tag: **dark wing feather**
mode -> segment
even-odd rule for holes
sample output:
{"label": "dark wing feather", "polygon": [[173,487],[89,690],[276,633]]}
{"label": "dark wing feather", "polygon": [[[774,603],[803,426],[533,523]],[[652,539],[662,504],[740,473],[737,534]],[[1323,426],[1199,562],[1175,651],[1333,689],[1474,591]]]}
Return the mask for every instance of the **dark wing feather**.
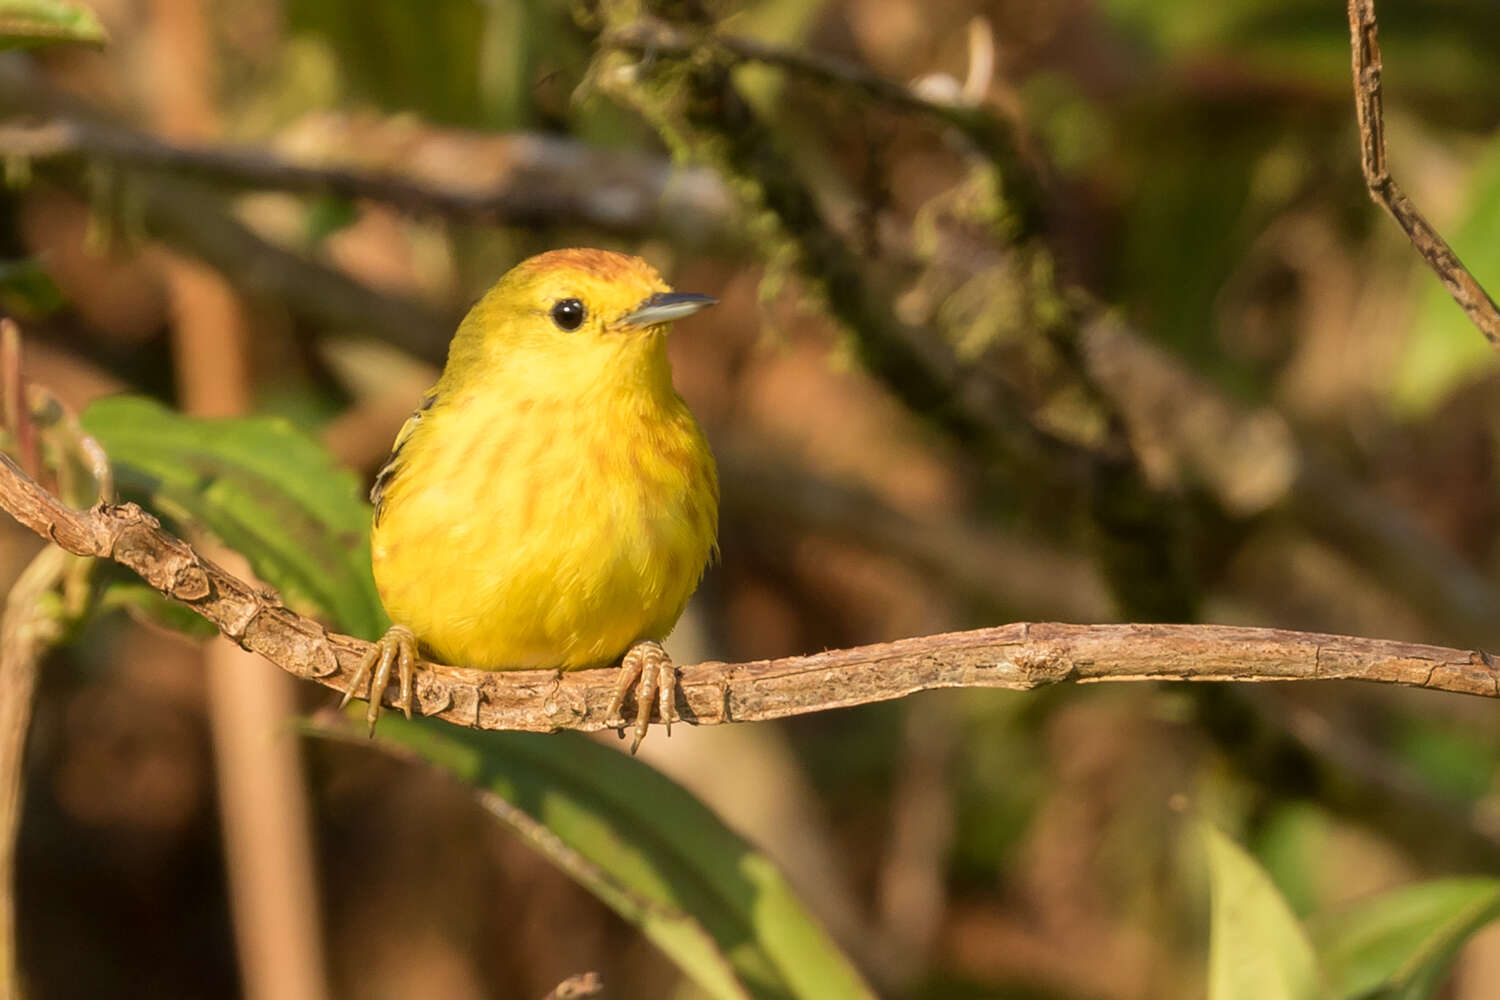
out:
{"label": "dark wing feather", "polygon": [[429,390],[424,396],[421,404],[407,419],[398,433],[390,454],[376,474],[369,496],[370,500],[374,507],[374,523],[378,524],[382,513],[384,495],[399,469],[399,460],[403,448],[422,419],[425,412],[432,407],[436,399],[436,390]]}

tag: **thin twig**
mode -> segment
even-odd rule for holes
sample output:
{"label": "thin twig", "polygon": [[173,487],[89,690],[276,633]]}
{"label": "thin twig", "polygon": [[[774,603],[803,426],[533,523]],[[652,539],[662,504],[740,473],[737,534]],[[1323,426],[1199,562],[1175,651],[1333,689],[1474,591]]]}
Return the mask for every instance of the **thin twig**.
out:
{"label": "thin twig", "polygon": [[643,18],[607,33],[601,40],[602,45],[650,55],[685,56],[704,45],[718,45],[739,61],[756,62],[790,71],[799,75],[849,88],[881,103],[947,120],[954,115],[953,124],[963,126],[972,120],[965,112],[972,110],[964,105],[929,100],[907,86],[878,75],[858,64],[835,56],[779,46],[754,38],[718,33],[705,34],[652,18]]}
{"label": "thin twig", "polygon": [[[1356,679],[1500,698],[1500,676],[1487,653],[1408,643],[1274,629],[1171,625],[1075,625],[1018,623],[994,628],[936,635],[796,657],[733,664],[705,663],[684,669],[677,708],[685,720],[701,724],[764,720],[898,698],[924,690],[957,687],[990,687],[1025,690],[1062,682],[1170,680],[1243,681]],[[87,511],[71,510],[32,481],[8,457],[0,456],[0,505],[18,521],[72,553],[115,560],[140,575],[150,586],[196,611],[235,641],[295,675],[338,690],[348,683],[370,643],[336,633],[282,606],[276,596],[232,576],[206,560],[135,505],[101,505]],[[538,731],[603,729],[615,679],[612,671],[485,671],[425,663],[416,688],[420,713],[471,728]]]}
{"label": "thin twig", "polygon": [[41,658],[64,635],[64,624],[45,599],[61,582],[72,560],[63,549],[49,544],[33,559],[13,584],[0,617],[0,996],[8,999],[21,997],[17,950],[16,876],[15,855],[24,795],[24,754],[31,721],[34,694]]}
{"label": "thin twig", "polygon": [[[50,543],[39,552],[13,583],[0,616],[0,997],[8,999],[22,996],[17,960],[15,851],[24,797],[24,758],[40,661],[81,613],[87,597],[89,561],[76,558],[61,547]],[[114,500],[113,484],[101,446],[81,428],[73,412],[49,392],[23,381],[20,328],[10,318],[0,318],[0,382],[4,388],[4,426],[36,475],[42,470],[42,438],[47,438],[59,490],[64,496]],[[70,471],[76,462],[88,468],[94,489],[85,488]],[[49,605],[47,598],[56,591],[60,601]]]}
{"label": "thin twig", "polygon": [[1374,0],[1348,0],[1347,8],[1350,27],[1354,93],[1360,134],[1361,164],[1368,189],[1374,201],[1395,219],[1416,249],[1476,327],[1495,349],[1500,350],[1500,308],[1464,265],[1443,237],[1428,223],[1393,178],[1389,169],[1383,117],[1382,67]]}
{"label": "thin twig", "polygon": [[413,215],[435,217],[468,225],[492,224],[532,228],[581,225],[629,238],[664,233],[689,244],[730,241],[729,195],[706,171],[675,172],[661,159],[592,148],[571,139],[522,132],[484,138],[493,180],[465,188],[432,183],[394,173],[342,165],[310,165],[290,161],[264,149],[174,145],[135,130],[82,117],[57,117],[36,125],[0,124],[0,147],[9,155],[41,160],[93,155],[133,167],[182,174],[237,186],[373,200]]}
{"label": "thin twig", "polygon": [[21,335],[19,325],[10,317],[0,317],[0,391],[3,395],[3,412],[4,426],[13,436],[22,466],[31,476],[39,476],[40,458],[35,426],[30,415],[21,360]]}
{"label": "thin twig", "polygon": [[626,237],[665,235],[684,245],[712,245],[738,242],[731,197],[719,180],[708,171],[676,168],[660,157],[592,147],[567,137],[518,132],[505,134],[445,133],[449,138],[467,137],[462,146],[475,166],[465,171],[465,183],[441,183],[420,176],[421,163],[404,163],[399,172],[336,164],[297,163],[264,149],[169,142],[108,119],[87,104],[58,91],[21,63],[0,64],[0,115],[13,116],[0,124],[0,148],[7,156],[38,160],[97,158],[109,163],[247,187],[303,192],[377,201],[413,215],[436,217],[464,224],[490,224],[535,228],[580,225]]}

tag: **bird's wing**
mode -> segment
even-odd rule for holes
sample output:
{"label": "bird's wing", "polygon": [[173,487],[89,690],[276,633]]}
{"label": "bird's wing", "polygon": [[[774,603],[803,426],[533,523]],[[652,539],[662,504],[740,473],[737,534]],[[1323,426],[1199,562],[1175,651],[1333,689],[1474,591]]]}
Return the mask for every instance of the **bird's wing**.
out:
{"label": "bird's wing", "polygon": [[382,511],[382,502],[386,491],[399,469],[399,461],[403,447],[421,421],[425,412],[431,408],[436,399],[436,390],[432,389],[424,394],[421,405],[407,418],[396,437],[390,454],[376,474],[369,496],[374,508],[374,521],[378,524]]}

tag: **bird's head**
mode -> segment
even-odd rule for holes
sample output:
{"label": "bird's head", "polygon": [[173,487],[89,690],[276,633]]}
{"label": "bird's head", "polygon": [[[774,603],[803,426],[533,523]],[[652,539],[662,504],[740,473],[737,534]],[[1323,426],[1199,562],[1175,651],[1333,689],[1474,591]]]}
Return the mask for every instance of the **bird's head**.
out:
{"label": "bird's head", "polygon": [[673,292],[651,265],[634,256],[593,249],[562,249],[539,254],[513,267],[479,300],[462,323],[450,349],[448,369],[475,368],[569,381],[609,378],[654,377],[653,370],[666,374],[664,336],[673,322],[716,302],[706,295]]}

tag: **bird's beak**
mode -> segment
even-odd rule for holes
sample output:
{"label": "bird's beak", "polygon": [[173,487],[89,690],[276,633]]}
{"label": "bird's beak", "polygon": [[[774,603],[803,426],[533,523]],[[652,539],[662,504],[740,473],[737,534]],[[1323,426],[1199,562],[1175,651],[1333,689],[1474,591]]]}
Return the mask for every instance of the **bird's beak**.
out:
{"label": "bird's beak", "polygon": [[688,316],[716,303],[717,299],[703,294],[670,292],[653,294],[620,321],[622,326],[643,327],[658,325]]}

